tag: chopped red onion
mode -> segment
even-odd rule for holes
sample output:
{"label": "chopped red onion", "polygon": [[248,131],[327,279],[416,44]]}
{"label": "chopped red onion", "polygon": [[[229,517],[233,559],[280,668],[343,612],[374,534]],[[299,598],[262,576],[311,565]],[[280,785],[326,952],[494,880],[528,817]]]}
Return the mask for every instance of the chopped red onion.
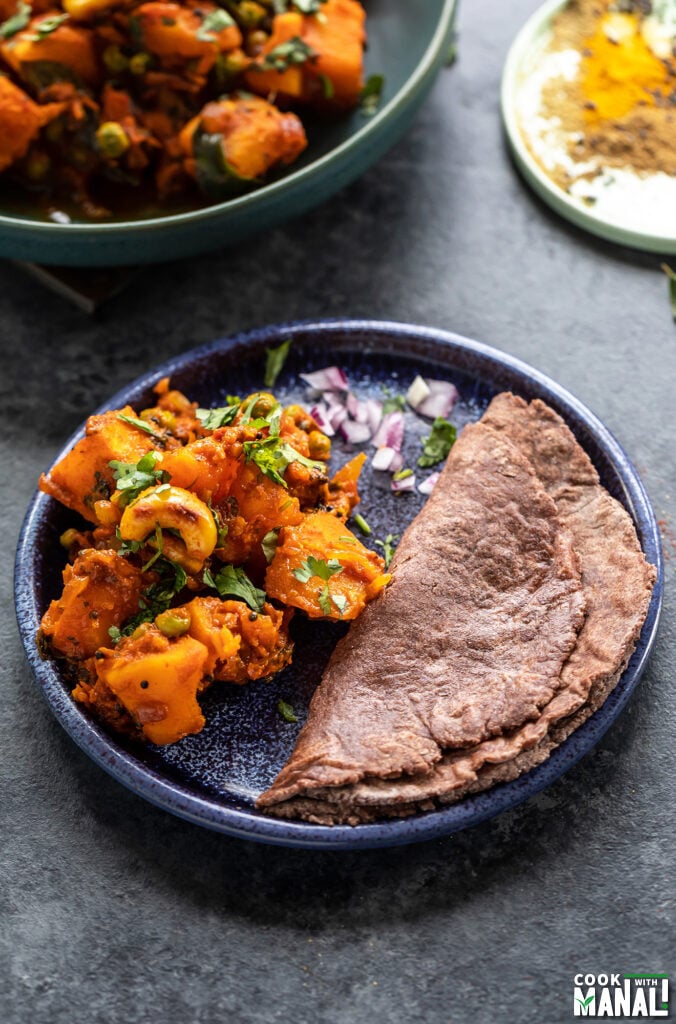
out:
{"label": "chopped red onion", "polygon": [[431,393],[430,389],[426,381],[419,375],[417,375],[407,391],[406,398],[407,402],[413,409],[417,410],[420,405]]}
{"label": "chopped red onion", "polygon": [[371,435],[368,425],[345,419],[340,425],[339,429],[345,440],[352,444],[361,444],[369,440]]}
{"label": "chopped red onion", "polygon": [[328,436],[332,436],[336,433],[330,417],[330,411],[323,402],[319,402],[310,409],[311,415],[319,427],[322,432]]}
{"label": "chopped red onion", "polygon": [[375,399],[367,399],[365,403],[367,411],[367,420],[372,434],[375,434],[381,424],[383,416],[382,409],[382,403]]}
{"label": "chopped red onion", "polygon": [[383,418],[382,422],[372,439],[372,443],[378,448],[383,446],[390,447],[399,453],[403,441],[404,431],[404,417],[402,412],[398,411],[394,411],[386,414]]}
{"label": "chopped red onion", "polygon": [[437,417],[447,418],[459,396],[458,392],[454,385],[448,382],[442,381],[428,380],[427,383],[430,388],[430,394],[418,407],[415,411],[419,414],[433,419]]}
{"label": "chopped red onion", "polygon": [[320,392],[327,391],[347,391],[349,387],[349,382],[343,370],[336,366],[329,366],[314,372],[303,374],[299,376],[312,388]]}
{"label": "chopped red onion", "polygon": [[415,474],[410,475],[398,480],[392,480],[391,489],[394,492],[412,492],[415,488]]}
{"label": "chopped red onion", "polygon": [[339,405],[335,405],[328,408],[328,415],[329,421],[334,429],[337,430],[340,426],[348,417],[347,409],[343,406]]}
{"label": "chopped red onion", "polygon": [[356,418],[360,403],[356,396],[352,392],[348,392],[345,402],[348,413],[354,418]]}
{"label": "chopped red onion", "polygon": [[372,469],[394,473],[401,469],[404,463],[403,456],[393,448],[385,446],[378,448],[372,460]]}
{"label": "chopped red onion", "polygon": [[413,382],[407,393],[407,400],[417,413],[432,419],[439,416],[444,418],[448,416],[459,395],[456,387],[450,382],[423,378],[418,375]]}
{"label": "chopped red onion", "polygon": [[427,495],[431,494],[440,476],[440,472],[437,471],[433,473],[418,486],[418,491],[423,494]]}

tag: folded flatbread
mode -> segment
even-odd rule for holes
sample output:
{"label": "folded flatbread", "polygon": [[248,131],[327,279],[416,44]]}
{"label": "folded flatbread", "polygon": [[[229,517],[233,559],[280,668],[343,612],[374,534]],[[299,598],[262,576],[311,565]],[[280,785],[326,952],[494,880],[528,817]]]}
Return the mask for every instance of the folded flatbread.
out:
{"label": "folded flatbread", "polygon": [[308,720],[288,762],[257,804],[272,814],[325,824],[356,823],[429,809],[515,777],[539,763],[605,700],[627,665],[646,615],[656,572],[644,559],[631,518],[600,484],[593,465],[559,416],[539,400],[528,404],[509,393],[493,400],[482,420],[463,429],[429,501],[404,534],[392,563],[393,583],[365,611],[337,647],[311,703]]}

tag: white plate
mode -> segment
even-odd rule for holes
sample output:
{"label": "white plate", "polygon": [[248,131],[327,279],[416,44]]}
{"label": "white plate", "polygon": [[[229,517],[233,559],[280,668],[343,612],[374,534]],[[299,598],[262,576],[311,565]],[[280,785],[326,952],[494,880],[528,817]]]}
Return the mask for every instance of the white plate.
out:
{"label": "white plate", "polygon": [[534,56],[546,46],[550,36],[553,18],[566,6],[567,0],[547,0],[526,23],[516,38],[508,54],[502,80],[501,101],[503,122],[516,165],[529,185],[555,211],[579,227],[610,241],[644,250],[666,254],[676,254],[676,236],[671,232],[639,231],[623,217],[621,211],[603,214],[563,190],[542,170],[525,143],[518,119],[518,93],[524,79],[525,69]]}

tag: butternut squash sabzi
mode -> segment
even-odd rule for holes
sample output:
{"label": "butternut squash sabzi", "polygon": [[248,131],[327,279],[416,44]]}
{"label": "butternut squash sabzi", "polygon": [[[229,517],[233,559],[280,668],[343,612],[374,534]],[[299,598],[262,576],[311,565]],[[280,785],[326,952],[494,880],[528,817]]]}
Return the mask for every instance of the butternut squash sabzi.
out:
{"label": "butternut squash sabzi", "polygon": [[219,3],[209,0],[61,0],[2,0],[0,7],[0,172],[27,189],[38,207],[77,219],[108,219],[128,210],[155,215],[161,207],[188,208],[223,199],[258,186],[296,161],[308,145],[303,119],[331,118],[358,105],[363,84],[363,58],[366,41],[364,8],[358,0],[302,0]]}
{"label": "butternut squash sabzi", "polygon": [[354,619],[389,581],[382,559],[353,535],[345,522],[359,499],[357,485],[365,455],[355,456],[330,477],[331,440],[302,405],[282,406],[269,391],[227,398],[224,407],[205,411],[162,379],[155,388],[156,403],[138,411],[129,406],[89,418],[84,436],[40,481],[41,489],[82,517],[60,539],[70,562],[63,571],[64,588],[44,612],[38,641],[42,654],[64,660],[74,680],[72,697],[113,730],[157,744],[173,743],[204,728],[199,695],[213,683],[250,684],[279,673],[292,659],[294,645],[288,629],[294,613],[331,620]]}

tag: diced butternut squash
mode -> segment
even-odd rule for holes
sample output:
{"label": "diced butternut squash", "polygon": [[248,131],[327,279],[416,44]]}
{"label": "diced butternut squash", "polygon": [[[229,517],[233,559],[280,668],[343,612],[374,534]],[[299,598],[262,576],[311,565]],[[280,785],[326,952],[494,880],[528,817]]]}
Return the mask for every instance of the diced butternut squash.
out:
{"label": "diced butternut squash", "polygon": [[198,7],[191,8],[168,2],[152,2],[143,4],[136,9],[133,16],[138,19],[143,45],[149,52],[166,59],[183,61],[211,54],[215,55],[239,47],[242,41],[241,33],[234,21],[224,27],[219,28],[219,19],[226,21],[226,12],[207,0]]}
{"label": "diced butternut squash", "polygon": [[[318,101],[348,108],[353,107],[358,103],[363,84],[363,56],[366,39],[364,7],[356,0],[327,0],[318,14],[304,16],[299,13],[288,12],[277,15],[274,20],[272,34],[247,73],[246,80],[250,90],[262,95],[274,93],[293,99],[301,99],[311,102]],[[304,62],[279,71],[266,69],[270,56],[279,47],[289,43],[297,38],[310,50],[310,56]]]}
{"label": "diced butternut squash", "polygon": [[149,434],[119,418],[120,413],[131,417],[135,416],[134,410],[127,405],[123,410],[106,412],[89,418],[86,427],[86,434],[63,459],[46,474],[42,475],[39,483],[40,489],[70,508],[78,512],[91,522],[98,522],[92,507],[97,500],[109,498],[115,489],[114,471],[109,464],[112,459],[133,464],[154,447],[155,442]]}
{"label": "diced butternut squash", "polygon": [[94,20],[97,16],[103,12],[114,10],[125,5],[126,0],[62,0],[62,6],[64,10],[73,20],[84,22]]}
{"label": "diced butternut squash", "polygon": [[42,106],[36,103],[8,78],[0,74],[0,172],[26,154],[31,143],[38,135],[42,127],[61,114],[65,106],[60,103],[51,103]]}
{"label": "diced butternut squash", "polygon": [[5,61],[22,78],[25,66],[38,62],[47,62],[61,65],[85,84],[94,84],[99,81],[100,75],[93,34],[89,29],[69,24],[67,20],[45,34],[40,29],[42,23],[62,15],[61,11],[54,9],[31,19],[27,27],[2,44],[0,51]]}
{"label": "diced butternut squash", "polygon": [[138,611],[142,582],[142,572],[112,550],[101,551],[90,548],[80,553],[72,566],[67,566],[63,573],[64,589],[59,600],[52,601],[42,620],[40,633],[58,654],[78,661],[90,657],[101,647],[110,644],[109,630],[111,626],[118,626]]}
{"label": "diced butternut squash", "polygon": [[366,454],[362,452],[355,456],[336,472],[329,482],[323,486],[323,503],[337,516],[347,519],[354,507],[361,502],[358,492],[358,483],[362,468],[366,460]]}
{"label": "diced butternut squash", "polygon": [[308,16],[304,18],[302,37],[304,42],[317,54],[317,58],[304,64],[308,97],[327,97],[326,82],[330,83],[332,104],[349,108],[357,104],[364,84],[363,75],[363,54],[366,37],[364,7],[355,0],[328,0],[321,8],[322,17]]}
{"label": "diced butternut squash", "polygon": [[278,15],[274,18],[272,32],[267,42],[245,76],[248,86],[256,93],[264,96],[275,92],[289,97],[300,98],[303,93],[303,70],[301,65],[291,66],[283,71],[263,70],[264,61],[272,51],[296,38],[301,38],[305,19],[301,13],[289,11]]}
{"label": "diced butternut squash", "polygon": [[204,725],[204,717],[197,701],[197,694],[202,687],[208,652],[205,646],[187,634],[171,640],[153,626],[148,626],[140,635],[123,640],[115,648],[98,652],[104,656],[95,661],[97,675],[101,681],[116,697],[148,740],[157,744],[173,743],[186,736],[200,731]]}
{"label": "diced butternut squash", "polygon": [[[213,181],[220,175],[226,185],[229,176],[241,181],[249,181],[262,178],[270,169],[280,164],[291,164],[307,146],[307,139],[301,122],[295,114],[282,112],[265,100],[255,96],[240,97],[208,103],[198,117],[190,120],[180,134],[180,144],[186,159],[185,165],[188,172],[198,179],[209,177]],[[200,142],[202,134],[218,142],[218,153],[211,150],[201,152],[196,144]]]}
{"label": "diced butternut squash", "polygon": [[[365,547],[347,528],[340,519],[328,512],[319,512],[305,516],[300,525],[282,529],[277,548],[266,574],[265,583],[268,596],[279,601],[305,611],[310,618],[354,619],[389,581],[390,575],[383,572],[384,562],[379,556]],[[311,557],[322,565],[312,564]]]}
{"label": "diced butternut squash", "polygon": [[292,647],[287,628],[290,617],[266,603],[263,613],[253,612],[244,602],[207,597],[198,597],[184,607],[190,613],[191,623],[189,634],[207,648],[209,656],[205,666],[206,673],[221,681],[243,683],[270,675],[278,671],[291,661]]}

